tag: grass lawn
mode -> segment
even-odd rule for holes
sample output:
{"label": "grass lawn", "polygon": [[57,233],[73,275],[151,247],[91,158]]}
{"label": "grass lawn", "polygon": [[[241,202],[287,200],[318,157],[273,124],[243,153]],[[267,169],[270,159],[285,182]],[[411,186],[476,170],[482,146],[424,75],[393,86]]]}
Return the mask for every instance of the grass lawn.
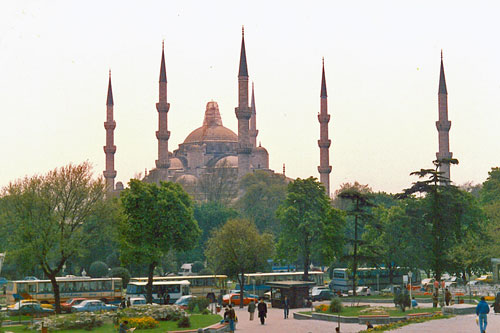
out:
{"label": "grass lawn", "polygon": [[[219,322],[223,318],[219,315],[191,315],[190,317],[191,323],[191,327],[187,328],[177,328],[177,322],[167,321],[160,321],[160,326],[155,329],[135,330],[135,332],[161,333],[165,333],[166,331],[183,330],[196,329],[202,327],[206,327],[214,324]],[[117,332],[118,329],[112,324],[106,324],[101,327],[92,330],[92,332],[101,333]],[[31,331],[25,331],[23,326],[15,326],[11,327],[4,327],[5,330],[16,333],[25,333]],[[86,333],[90,331],[83,330],[72,330],[56,331],[62,333],[66,332],[77,333]]]}

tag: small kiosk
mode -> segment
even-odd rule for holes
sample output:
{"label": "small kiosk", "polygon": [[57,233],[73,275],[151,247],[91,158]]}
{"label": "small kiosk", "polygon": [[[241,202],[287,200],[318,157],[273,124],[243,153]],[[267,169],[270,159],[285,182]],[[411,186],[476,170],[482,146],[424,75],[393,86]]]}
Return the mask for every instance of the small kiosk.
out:
{"label": "small kiosk", "polygon": [[309,281],[278,281],[274,282],[268,282],[265,284],[271,288],[271,306],[274,308],[284,308],[282,303],[285,296],[287,296],[289,303],[290,308],[301,308],[306,307],[306,304],[309,297],[309,289],[314,286],[315,286],[315,282]]}

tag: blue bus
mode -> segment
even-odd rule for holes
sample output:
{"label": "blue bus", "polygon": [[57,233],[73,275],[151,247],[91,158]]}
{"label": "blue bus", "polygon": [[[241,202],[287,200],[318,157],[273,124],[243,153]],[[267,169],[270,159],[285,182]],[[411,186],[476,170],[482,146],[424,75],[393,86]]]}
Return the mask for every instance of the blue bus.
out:
{"label": "blue bus", "polygon": [[[302,272],[275,272],[271,273],[258,273],[244,274],[245,278],[244,291],[262,297],[266,291],[270,291],[270,287],[266,285],[267,282],[282,281],[292,281],[301,280],[304,273]],[[311,271],[308,273],[310,281],[314,281],[317,286],[324,286],[324,273],[319,271]],[[236,288],[239,289],[240,288],[238,283]]]}
{"label": "blue bus", "polygon": [[[373,290],[380,290],[389,286],[390,285],[389,276],[389,270],[385,268],[358,268],[357,273],[357,286],[365,286],[369,287]],[[329,286],[332,291],[347,292],[352,289],[353,283],[353,278],[352,271],[346,268],[337,268],[333,270],[333,276]],[[393,273],[393,279],[392,284],[403,285],[403,275],[407,275],[409,270],[401,268],[396,268]],[[417,285],[421,283],[421,278],[420,271],[416,270],[412,275],[412,284]]]}

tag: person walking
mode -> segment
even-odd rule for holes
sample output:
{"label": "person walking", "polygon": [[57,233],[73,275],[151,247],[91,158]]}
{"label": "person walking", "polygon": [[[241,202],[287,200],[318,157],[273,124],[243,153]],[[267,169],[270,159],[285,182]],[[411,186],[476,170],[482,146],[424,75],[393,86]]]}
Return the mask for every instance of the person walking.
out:
{"label": "person walking", "polygon": [[487,320],[487,314],[489,313],[490,309],[489,305],[486,303],[485,298],[486,297],[482,296],[480,301],[476,307],[476,313],[478,316],[479,325],[480,329],[480,333],[484,333],[486,332]]}
{"label": "person walking", "polygon": [[229,304],[228,307],[229,311],[228,312],[227,318],[229,323],[229,332],[234,333],[235,329],[236,317],[235,310],[233,309],[231,304]]}
{"label": "person walking", "polygon": [[267,316],[267,306],[263,299],[261,298],[259,303],[257,307],[259,317],[262,325],[264,325],[266,316]]}
{"label": "person walking", "polygon": [[445,290],[445,300],[446,306],[449,306],[452,296],[451,292],[450,292],[447,287]]}
{"label": "person walking", "polygon": [[287,319],[289,314],[289,301],[287,297],[288,296],[285,296],[283,302],[284,315],[284,319]]}
{"label": "person walking", "polygon": [[254,313],[256,308],[255,301],[252,299],[248,306],[249,318],[250,321],[253,321],[254,317]]}

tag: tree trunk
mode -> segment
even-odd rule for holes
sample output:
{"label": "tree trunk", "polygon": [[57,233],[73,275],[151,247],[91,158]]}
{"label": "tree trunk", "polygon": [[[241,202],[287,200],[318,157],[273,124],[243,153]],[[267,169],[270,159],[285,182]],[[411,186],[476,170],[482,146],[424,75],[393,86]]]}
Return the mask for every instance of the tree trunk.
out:
{"label": "tree trunk", "polygon": [[152,304],[153,302],[152,290],[153,288],[153,280],[154,270],[156,266],[156,262],[151,262],[148,268],[148,281],[146,287],[146,301],[148,304]]}
{"label": "tree trunk", "polygon": [[241,274],[238,275],[238,278],[240,286],[240,303],[239,307],[242,308],[243,308],[244,292],[244,273],[242,270]]}
{"label": "tree trunk", "polygon": [[60,294],[59,285],[57,284],[56,277],[56,273],[53,273],[49,275],[48,276],[51,282],[54,295],[54,299],[55,311],[58,315],[59,314],[61,313],[60,300]]}
{"label": "tree trunk", "polygon": [[390,285],[393,285],[394,269],[392,265],[388,265],[389,281]]}
{"label": "tree trunk", "polygon": [[304,268],[303,281],[309,281],[309,272],[310,256],[309,243],[308,239],[308,235],[305,235],[304,250]]}
{"label": "tree trunk", "polygon": [[[354,244],[353,263],[353,296],[355,297],[357,296],[356,289],[356,283],[357,263],[357,239],[358,221],[358,217],[359,216],[355,215],[355,223],[354,240]],[[358,209],[358,204],[356,204],[356,209]]]}

